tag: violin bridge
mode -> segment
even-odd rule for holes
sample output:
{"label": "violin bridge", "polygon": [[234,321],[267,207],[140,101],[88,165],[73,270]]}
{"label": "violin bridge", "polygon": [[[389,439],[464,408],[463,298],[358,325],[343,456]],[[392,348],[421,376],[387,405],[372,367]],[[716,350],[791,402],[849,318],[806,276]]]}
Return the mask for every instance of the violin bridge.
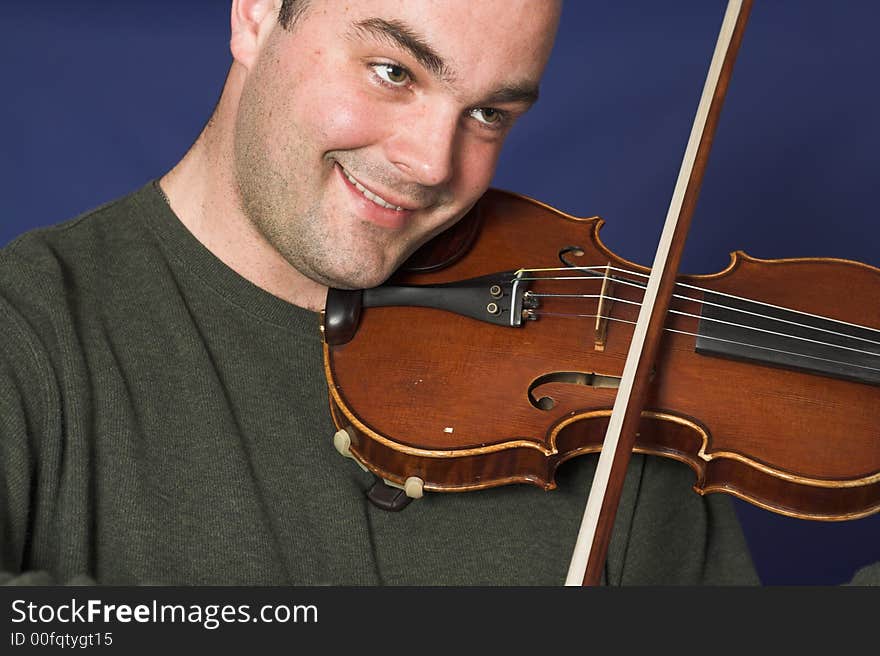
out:
{"label": "violin bridge", "polygon": [[594,350],[599,351],[604,351],[607,337],[608,319],[612,302],[611,296],[613,284],[610,277],[610,261],[606,267],[599,296],[596,316],[594,346]]}

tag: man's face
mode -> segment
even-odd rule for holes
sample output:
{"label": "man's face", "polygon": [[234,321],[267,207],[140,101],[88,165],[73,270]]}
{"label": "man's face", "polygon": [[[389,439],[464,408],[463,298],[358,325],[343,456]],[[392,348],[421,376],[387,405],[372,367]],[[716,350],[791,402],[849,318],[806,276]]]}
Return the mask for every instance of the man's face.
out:
{"label": "man's face", "polygon": [[531,104],[552,45],[559,9],[557,2],[528,0],[315,0],[289,32],[278,26],[268,36],[244,83],[235,134],[235,169],[243,211],[280,254],[304,275],[323,284],[343,288],[371,287],[383,282],[412,251],[463,216],[489,186],[503,141],[512,124]]}

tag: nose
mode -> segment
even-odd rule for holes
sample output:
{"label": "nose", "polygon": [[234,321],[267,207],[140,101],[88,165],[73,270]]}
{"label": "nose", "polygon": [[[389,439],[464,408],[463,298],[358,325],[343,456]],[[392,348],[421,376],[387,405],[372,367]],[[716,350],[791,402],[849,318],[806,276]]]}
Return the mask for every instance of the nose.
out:
{"label": "nose", "polygon": [[398,116],[386,142],[386,158],[409,178],[425,186],[439,186],[451,180],[455,169],[456,141],[458,137],[459,118],[458,110],[450,107],[433,106],[424,101],[417,106],[409,105],[406,112]]}

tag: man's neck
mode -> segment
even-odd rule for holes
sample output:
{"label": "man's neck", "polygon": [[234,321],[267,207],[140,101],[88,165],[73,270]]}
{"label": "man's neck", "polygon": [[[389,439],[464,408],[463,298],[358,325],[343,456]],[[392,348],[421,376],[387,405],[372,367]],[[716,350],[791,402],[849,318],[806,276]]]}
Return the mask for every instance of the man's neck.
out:
{"label": "man's neck", "polygon": [[222,99],[214,118],[184,158],[160,180],[160,185],[173,211],[190,232],[213,254],[240,275],[264,290],[290,303],[315,311],[323,309],[328,288],[304,276],[281,256],[262,235],[242,211],[232,170],[233,154],[230,129],[224,130],[223,123],[224,108]]}

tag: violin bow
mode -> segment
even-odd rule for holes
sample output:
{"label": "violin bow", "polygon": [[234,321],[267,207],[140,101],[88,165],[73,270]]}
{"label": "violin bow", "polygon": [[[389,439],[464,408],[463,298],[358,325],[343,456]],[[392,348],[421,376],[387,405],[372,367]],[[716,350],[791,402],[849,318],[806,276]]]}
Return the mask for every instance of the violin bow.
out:
{"label": "violin bow", "polygon": [[753,0],[729,0],[661,236],[630,346],[576,542],[565,585],[596,585],[600,584],[627,467],[631,456],[650,384],[650,380],[692,216],[695,208],[719,116]]}

